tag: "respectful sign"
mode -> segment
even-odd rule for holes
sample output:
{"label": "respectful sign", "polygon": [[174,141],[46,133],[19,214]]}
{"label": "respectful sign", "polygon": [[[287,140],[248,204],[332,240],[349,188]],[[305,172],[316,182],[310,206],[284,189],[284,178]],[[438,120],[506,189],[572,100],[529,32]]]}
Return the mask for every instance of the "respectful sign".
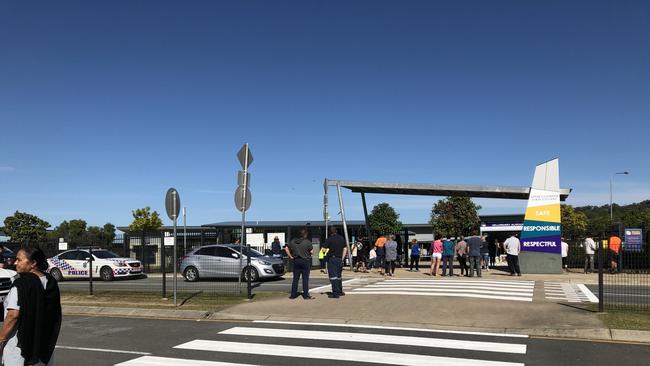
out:
{"label": "respectful sign", "polygon": [[642,229],[625,229],[625,243],[624,250],[627,252],[642,252]]}

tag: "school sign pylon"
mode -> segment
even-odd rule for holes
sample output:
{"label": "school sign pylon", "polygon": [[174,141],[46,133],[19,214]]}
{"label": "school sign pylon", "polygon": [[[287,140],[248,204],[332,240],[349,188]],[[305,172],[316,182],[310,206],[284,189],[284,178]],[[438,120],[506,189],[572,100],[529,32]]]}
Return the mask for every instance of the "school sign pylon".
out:
{"label": "school sign pylon", "polygon": [[531,187],[523,225],[520,238],[521,242],[520,264],[523,273],[562,273],[561,252],[561,217],[559,171],[559,159],[556,159],[537,165]]}

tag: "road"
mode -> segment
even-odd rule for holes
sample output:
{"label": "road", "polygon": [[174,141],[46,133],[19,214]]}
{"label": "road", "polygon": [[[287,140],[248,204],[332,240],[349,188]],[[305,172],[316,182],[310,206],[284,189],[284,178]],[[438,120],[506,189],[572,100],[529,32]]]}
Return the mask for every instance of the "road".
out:
{"label": "road", "polygon": [[220,366],[223,362],[250,365],[303,365],[307,362],[312,366],[328,366],[332,364],[350,366],[362,363],[420,366],[441,365],[476,366],[527,366],[631,365],[638,366],[650,359],[650,346],[618,343],[543,339],[483,333],[421,330],[402,328],[355,326],[349,324],[236,322],[224,322],[136,319],[126,318],[82,317],[65,317],[56,352],[57,363],[61,365],[98,365],[143,366],[147,365]]}
{"label": "road", "polygon": [[[153,277],[134,279],[121,279],[109,282],[97,281],[93,281],[93,289],[98,290],[152,292],[162,292],[162,277],[155,276]],[[178,280],[178,292],[212,291],[223,293],[234,292],[238,291],[238,280],[203,280],[196,282],[186,282],[180,278]],[[254,291],[281,292],[290,293],[291,277],[287,278],[283,277],[278,279],[268,280],[260,282],[254,284]],[[61,282],[59,285],[62,291],[70,290],[83,291],[89,289],[89,284],[87,280],[67,280]],[[324,278],[310,278],[310,288],[329,285],[328,279]],[[167,291],[171,291],[173,285],[172,276],[169,275],[166,282]],[[242,286],[247,286],[244,281]]]}
{"label": "road", "polygon": [[[628,285],[604,285],[604,300],[605,304],[625,303],[626,304],[650,304],[650,286]],[[598,285],[586,285],[593,292],[595,296],[598,296]]]}

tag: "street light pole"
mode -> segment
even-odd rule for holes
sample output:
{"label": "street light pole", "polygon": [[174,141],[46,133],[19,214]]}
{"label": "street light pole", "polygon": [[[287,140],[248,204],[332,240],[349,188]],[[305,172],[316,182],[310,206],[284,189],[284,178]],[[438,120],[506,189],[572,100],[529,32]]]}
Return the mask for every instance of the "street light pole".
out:
{"label": "street light pole", "polygon": [[613,223],[613,179],[615,175],[627,175],[629,174],[628,170],[623,172],[619,172],[615,173],[610,176],[610,223]]}

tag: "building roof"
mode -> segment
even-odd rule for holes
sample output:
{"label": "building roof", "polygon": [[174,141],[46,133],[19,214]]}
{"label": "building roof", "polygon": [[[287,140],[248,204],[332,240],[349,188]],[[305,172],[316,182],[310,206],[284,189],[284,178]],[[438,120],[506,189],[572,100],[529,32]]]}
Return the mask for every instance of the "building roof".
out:
{"label": "building roof", "polygon": [[[356,193],[367,193],[409,195],[446,196],[455,196],[508,199],[519,199],[528,200],[531,187],[497,186],[459,185],[419,184],[395,183],[390,183],[359,181],[337,180],[326,179],[325,184],[329,186],[334,186],[339,185]],[[560,189],[560,199],[564,202],[573,189]]]}
{"label": "building roof", "polygon": [[[312,221],[247,221],[245,227],[297,227],[310,225],[311,226],[325,226],[325,222],[321,220],[316,220]],[[221,222],[202,225],[204,227],[241,227],[241,221],[227,221],[225,222]],[[365,225],[365,221],[359,220],[346,220],[346,224],[352,226],[360,226]],[[328,221],[328,225],[333,226],[338,226],[342,225],[341,221]]]}

